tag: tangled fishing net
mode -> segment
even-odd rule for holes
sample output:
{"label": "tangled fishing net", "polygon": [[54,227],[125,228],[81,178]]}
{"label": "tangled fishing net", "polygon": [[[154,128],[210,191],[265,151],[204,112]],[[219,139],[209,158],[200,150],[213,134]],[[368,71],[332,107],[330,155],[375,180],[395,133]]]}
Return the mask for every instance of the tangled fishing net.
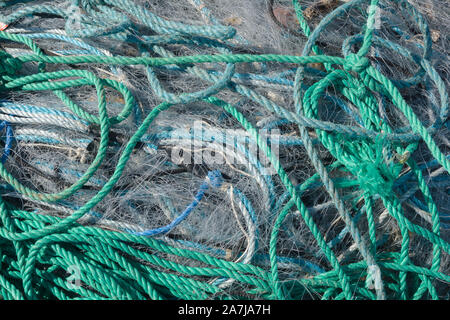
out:
{"label": "tangled fishing net", "polygon": [[449,299],[450,206],[448,94],[449,80],[449,7],[445,0],[320,0],[290,1],[186,0],[174,1],[88,0],[26,1],[0,0],[0,121],[2,152],[0,167],[0,294],[3,299]]}

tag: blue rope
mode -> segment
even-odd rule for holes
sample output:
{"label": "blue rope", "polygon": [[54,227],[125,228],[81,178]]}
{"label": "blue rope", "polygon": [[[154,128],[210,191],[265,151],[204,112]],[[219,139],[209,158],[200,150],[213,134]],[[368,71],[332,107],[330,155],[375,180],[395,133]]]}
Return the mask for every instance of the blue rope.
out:
{"label": "blue rope", "polygon": [[2,154],[1,161],[3,163],[5,163],[11,151],[12,145],[14,138],[12,126],[6,121],[2,121],[0,124],[0,130],[2,130],[6,127],[6,135],[5,146]]}
{"label": "blue rope", "polygon": [[208,172],[207,177],[200,187],[192,202],[186,208],[180,215],[169,224],[159,228],[147,230],[142,232],[136,232],[132,230],[125,230],[128,232],[135,235],[144,236],[154,236],[164,234],[170,231],[178,225],[188,217],[191,212],[195,209],[204,196],[205,193],[209,188],[211,186],[215,188],[219,188],[222,183],[222,177],[220,171],[217,170]]}

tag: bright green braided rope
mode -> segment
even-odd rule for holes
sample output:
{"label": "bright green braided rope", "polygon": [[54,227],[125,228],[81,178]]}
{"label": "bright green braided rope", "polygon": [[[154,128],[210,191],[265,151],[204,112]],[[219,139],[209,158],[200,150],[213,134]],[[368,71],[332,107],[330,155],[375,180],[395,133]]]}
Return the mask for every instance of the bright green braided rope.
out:
{"label": "bright green braided rope", "polygon": [[[63,219],[20,210],[1,199],[0,206],[0,293],[4,299],[45,298],[72,299],[173,299],[242,298],[229,295],[210,280],[218,278],[230,278],[248,287],[246,295],[267,298],[289,299],[301,297],[311,289],[324,299],[373,299],[384,297],[384,290],[388,298],[420,299],[427,291],[432,298],[437,298],[434,280],[450,282],[450,276],[440,272],[441,250],[450,254],[450,245],[440,237],[437,210],[422,174],[411,158],[406,163],[416,176],[420,191],[424,194],[432,219],[432,231],[428,230],[409,221],[392,189],[394,182],[405,164],[393,161],[387,163],[380,157],[383,149],[402,154],[407,151],[411,153],[417,148],[417,141],[402,144],[399,138],[393,139],[393,130],[378,116],[374,92],[384,94],[404,115],[409,122],[414,133],[421,137],[434,157],[448,173],[450,162],[440,150],[431,135],[401,95],[399,89],[387,78],[373,67],[366,56],[373,43],[373,28],[377,1],[372,0],[362,44],[359,51],[344,58],[322,55],[318,47],[313,45],[314,56],[256,55],[243,54],[186,56],[165,58],[137,57],[78,56],[63,57],[46,56],[33,41],[27,37],[0,31],[0,38],[26,44],[35,53],[14,58],[0,49],[0,90],[51,91],[77,116],[100,127],[100,141],[97,153],[89,167],[78,181],[68,188],[56,194],[46,194],[27,187],[9,173],[5,165],[0,162],[0,174],[15,190],[32,199],[49,202],[55,202],[76,194],[94,174],[105,159],[110,128],[126,119],[130,115],[134,102],[133,96],[121,82],[96,77],[92,72],[80,70],[45,72],[45,64],[80,64],[139,65],[152,66],[196,64],[211,62],[233,63],[264,62],[294,63],[302,67],[312,63],[324,63],[328,73],[303,93],[296,92],[299,114],[281,109],[282,116],[291,117],[303,128],[298,115],[310,120],[321,143],[334,157],[339,165],[357,179],[365,203],[369,232],[368,250],[382,274],[383,295],[364,281],[374,276],[365,260],[348,264],[340,262],[320,231],[301,199],[301,193],[311,182],[321,178],[326,184],[327,168],[297,187],[293,184],[266,142],[243,114],[229,103],[212,96],[203,100],[224,110],[237,120],[254,139],[269,159],[290,196],[290,200],[276,217],[272,230],[269,251],[271,266],[269,271],[249,264],[231,262],[194,251],[172,247],[163,241],[80,225],[76,222],[109,194],[119,179],[136,145],[158,115],[171,107],[171,103],[163,103],[155,107],[132,136],[123,151],[111,177],[98,193],[70,216]],[[308,278],[280,282],[276,257],[279,228],[294,205],[330,264],[330,271]],[[365,128],[354,133],[351,128],[337,132],[334,127],[317,127],[319,100],[329,86],[335,87],[359,109]],[[374,196],[380,196],[389,214],[396,220],[402,236],[401,252],[379,253],[376,247],[376,232],[372,209]],[[410,232],[420,236],[433,244],[433,261],[430,269],[413,265],[409,258]],[[98,115],[88,113],[69,98],[62,90],[82,86],[94,86],[98,97]],[[107,112],[105,93],[107,87],[120,93],[124,97],[125,105],[119,115],[110,117]],[[74,265],[78,266],[84,286],[73,288],[67,283],[65,271]],[[23,64],[39,62],[41,73],[24,76],[19,75]],[[311,32],[304,18],[298,1],[294,1],[294,7],[305,35],[309,37]],[[197,262],[196,267],[177,262],[170,256]],[[314,158],[314,149],[309,154]]]}

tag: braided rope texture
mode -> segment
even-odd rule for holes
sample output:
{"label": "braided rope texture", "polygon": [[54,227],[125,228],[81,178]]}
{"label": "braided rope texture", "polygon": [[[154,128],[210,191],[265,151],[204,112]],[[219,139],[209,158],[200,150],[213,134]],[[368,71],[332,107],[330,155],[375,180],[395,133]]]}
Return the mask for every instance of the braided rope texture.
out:
{"label": "braided rope texture", "polygon": [[[83,68],[87,65],[104,65],[114,68],[141,66],[145,68],[149,87],[161,101],[147,114],[130,135],[110,177],[100,184],[100,189],[82,206],[69,211],[64,217],[40,214],[20,207],[5,196],[0,197],[0,294],[3,299],[242,299],[301,299],[311,293],[323,299],[439,299],[436,286],[450,283],[450,275],[441,270],[443,255],[450,255],[450,245],[441,235],[441,220],[421,166],[414,161],[413,153],[420,147],[429,150],[435,164],[449,173],[450,161],[433,136],[448,119],[448,96],[446,86],[431,62],[432,42],[427,22],[415,7],[405,0],[390,1],[413,17],[423,37],[422,57],[378,35],[375,31],[378,0],[352,0],[335,7],[312,29],[298,0],[292,2],[299,29],[289,34],[307,39],[300,55],[260,54],[233,54],[233,41],[242,39],[232,27],[219,24],[201,0],[191,0],[208,22],[204,25],[191,25],[162,18],[130,0],[77,0],[69,3],[82,10],[81,27],[75,28],[71,23],[69,12],[56,6],[40,4],[26,6],[0,17],[0,21],[11,28],[24,17],[46,14],[57,16],[67,22],[62,33],[21,34],[12,30],[0,31],[0,44],[18,43],[32,52],[15,56],[0,48],[0,99],[7,99],[9,92],[53,92],[67,108],[66,112],[3,101],[0,129],[5,131],[5,143],[0,169],[2,181],[25,199],[57,208],[65,200],[77,194],[89,183],[106,160],[114,127],[129,119],[137,103],[131,90],[120,80],[103,78]],[[268,185],[267,205],[275,213],[270,230],[269,263],[265,266],[257,264],[257,240],[250,241],[246,256],[236,262],[204,250],[180,246],[165,234],[178,227],[196,207],[210,187],[222,188],[222,176],[219,170],[209,172],[191,204],[168,225],[152,230],[131,230],[128,226],[108,228],[82,223],[95,207],[111,193],[121,177],[127,164],[158,116],[174,106],[187,105],[200,102],[221,110],[241,125],[269,160],[282,184],[284,194],[278,197],[270,186],[274,178],[256,178],[261,185]],[[40,192],[8,171],[8,160],[13,144],[15,123],[57,123],[61,126],[81,131],[93,127],[98,133],[96,154],[75,182],[62,191],[52,193]],[[219,95],[223,90],[231,90],[267,109],[278,120],[295,125],[300,135],[299,139],[284,139],[279,143],[303,145],[316,173],[300,184],[295,184],[267,141],[239,107]],[[284,260],[277,248],[283,227],[293,213],[302,220],[317,243],[325,263],[320,267],[299,256],[294,257],[305,270],[310,270],[308,276],[283,279],[279,270]],[[329,241],[318,226],[313,213],[302,200],[302,194],[317,184],[323,186],[344,225],[340,238],[348,234],[359,253],[359,260],[347,262],[337,255],[333,241]],[[236,71],[238,65],[254,62],[264,66],[274,63],[295,65],[294,81],[280,76],[274,80],[255,76],[252,80],[276,86],[290,86],[295,106],[295,112],[278,105],[240,81],[244,77]],[[342,45],[342,56],[324,55],[317,39],[330,23],[355,7],[368,14],[360,34],[347,38]],[[402,94],[402,88],[412,88],[426,81],[434,85],[439,93],[439,116],[435,124],[424,124]],[[390,79],[375,66],[369,54],[375,48],[386,48],[396,51],[418,67],[417,73],[408,79]],[[345,125],[322,120],[319,109],[331,87],[357,108],[356,125]],[[210,84],[208,88],[192,93],[177,94],[166,91],[155,72],[158,67],[187,72]],[[393,191],[403,187],[405,170],[415,184],[411,192],[421,192],[430,226],[417,225],[405,213],[401,195]],[[397,251],[384,251],[379,243],[381,235],[374,214],[374,202],[381,202],[387,214],[395,220],[401,239]],[[82,39],[102,37],[135,43],[143,52],[138,56],[121,56],[108,54],[85,43]],[[95,88],[98,104],[98,114],[90,113],[74,102],[64,90],[88,86]],[[387,100],[404,116],[410,126],[405,131],[392,128],[380,112],[379,99]],[[415,264],[410,257],[412,237],[419,237],[431,245],[432,259],[428,266]],[[171,54],[164,45],[176,43],[214,47],[219,54],[183,56]],[[82,50],[63,54],[49,54],[38,46],[37,38],[56,39],[76,44]],[[258,219],[249,200],[237,189],[230,189],[230,196],[235,199],[250,226]],[[15,139],[29,141],[69,140],[61,134],[47,133],[46,140],[34,138],[41,132],[18,128]],[[363,214],[356,214],[341,193],[341,188],[356,187]],[[116,116],[108,114],[107,92],[113,90],[123,97],[123,108]],[[136,36],[135,21],[154,31],[152,36]],[[325,164],[319,154],[319,147],[327,150],[333,158],[333,164]],[[221,63],[224,71],[208,72],[203,65]],[[77,267],[78,286],[67,280],[73,266]],[[256,175],[260,171],[258,160],[247,157]],[[225,289],[231,286],[245,289],[235,296]],[[311,64],[324,66],[310,78]],[[366,219],[367,231],[359,229],[358,219]],[[395,154],[404,158],[386,160],[385,154]],[[82,148],[89,143],[74,141],[67,142]],[[257,234],[256,227],[249,227],[249,234]],[[335,171],[341,172],[340,180],[333,177]],[[0,8],[12,5],[3,0]]]}

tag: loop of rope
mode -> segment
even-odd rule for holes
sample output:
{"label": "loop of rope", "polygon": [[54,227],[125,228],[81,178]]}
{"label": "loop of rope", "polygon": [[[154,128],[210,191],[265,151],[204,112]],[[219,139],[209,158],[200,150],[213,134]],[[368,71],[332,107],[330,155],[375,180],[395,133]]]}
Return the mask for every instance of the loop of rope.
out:
{"label": "loop of rope", "polygon": [[[91,124],[91,131],[100,135],[97,153],[88,168],[75,183],[61,192],[49,194],[32,189],[10,174],[5,163],[11,148],[12,130],[10,124],[4,121],[0,126],[6,128],[6,143],[0,166],[0,175],[17,192],[33,200],[54,204],[75,195],[93,176],[105,159],[114,127],[127,119],[136,105],[129,89],[119,81],[100,78],[88,71],[78,70],[45,71],[46,64],[82,64],[101,63],[115,66],[140,65],[146,66],[148,82],[153,91],[163,102],[151,110],[125,145],[113,173],[94,196],[64,219],[40,215],[15,208],[4,197],[0,198],[0,244],[8,243],[8,250],[15,252],[23,290],[17,289],[0,271],[0,291],[9,297],[37,298],[40,293],[34,278],[42,276],[45,291],[61,298],[70,298],[69,290],[57,273],[46,272],[38,268],[39,263],[65,267],[71,262],[81,266],[86,271],[85,283],[96,290],[95,294],[82,287],[78,293],[82,296],[102,296],[128,299],[150,297],[157,300],[170,296],[187,299],[220,295],[233,279],[251,287],[249,291],[267,298],[289,298],[288,287],[303,292],[305,286],[315,286],[326,297],[351,299],[355,293],[358,297],[384,299],[388,293],[403,299],[408,299],[407,274],[414,274],[419,285],[415,287],[414,297],[421,297],[426,291],[435,299],[434,279],[449,281],[449,276],[439,271],[442,251],[449,253],[450,246],[440,235],[440,221],[436,206],[421,171],[410,156],[418,147],[418,138],[422,139],[438,163],[446,172],[450,171],[450,163],[431,135],[448,118],[448,95],[442,80],[430,63],[431,47],[428,28],[420,14],[406,1],[397,1],[411,13],[425,37],[423,56],[419,57],[396,45],[375,35],[375,13],[379,1],[371,0],[364,33],[347,38],[342,47],[344,58],[324,55],[316,44],[318,37],[333,20],[351,8],[369,1],[355,0],[347,2],[326,16],[312,33],[303,16],[299,2],[294,0],[293,5],[303,32],[308,39],[301,56],[234,54],[221,42],[234,38],[236,29],[222,25],[200,26],[168,21],[127,0],[71,1],[76,8],[81,7],[87,14],[76,28],[67,11],[47,6],[34,6],[14,12],[3,21],[9,25],[24,16],[35,13],[51,13],[65,18],[68,37],[59,38],[67,42],[72,38],[106,37],[137,42],[143,54],[137,57],[109,56],[93,52],[85,45],[88,55],[47,56],[29,36],[0,31],[0,38],[26,44],[34,53],[15,57],[0,49],[0,85],[2,90],[51,91],[80,119]],[[122,227],[122,232],[107,231],[100,228],[81,226],[77,221],[85,216],[114,189],[135,149],[159,114],[178,104],[187,104],[195,101],[202,101],[223,110],[241,124],[269,159],[285,189],[287,202],[276,215],[271,231],[269,253],[270,271],[252,265],[250,254],[241,262],[233,263],[201,252],[177,248],[160,239],[145,238],[167,233],[179,225],[200,201],[209,185],[218,189],[223,183],[220,171],[210,171],[190,206],[167,226],[138,233]],[[295,123],[298,127],[302,142],[318,174],[296,187],[265,140],[258,134],[256,129],[236,107],[213,96],[225,89],[230,89],[257,103],[282,119]],[[282,284],[279,278],[277,248],[279,231],[294,205],[332,268],[313,277]],[[293,92],[296,112],[288,111],[237,81],[235,65],[241,62],[276,62],[297,64]],[[326,189],[363,259],[359,262],[343,264],[315,222],[312,214],[302,201],[301,193],[319,181]],[[410,222],[394,192],[401,171],[406,165],[410,168],[424,197],[431,217],[432,231]],[[418,83],[428,75],[437,87],[441,99],[439,119],[427,129],[398,91]],[[418,73],[405,81],[389,79],[371,65],[368,55],[369,49],[379,45],[392,49],[419,65]],[[360,128],[338,125],[320,120],[319,105],[331,86],[358,108]],[[397,221],[402,238],[400,253],[383,253],[377,252],[377,236],[372,207],[376,198],[380,198],[388,213]],[[346,182],[358,188],[365,203],[369,240],[362,235],[335,182],[330,176],[331,168],[338,168],[347,178]],[[164,89],[153,68],[172,68],[178,72],[186,72],[212,84],[208,88],[197,92],[177,95]],[[379,113],[377,95],[383,96],[403,113],[410,126],[409,140],[395,131]],[[409,259],[410,231],[417,234],[433,244],[433,260],[430,269],[414,265]],[[98,98],[98,115],[89,113],[75,103],[63,90],[87,85],[95,87]],[[175,56],[160,44],[186,43],[217,49],[219,55]],[[123,108],[117,117],[107,115],[105,88],[114,89],[124,97]],[[139,39],[132,36],[135,26],[128,14],[160,35]],[[201,262],[202,266],[191,267],[157,254],[137,249],[138,244],[155,251]],[[275,205],[273,181],[264,177],[259,180],[267,188],[269,209],[282,207],[284,199]],[[304,78],[308,75],[306,65],[312,63],[322,63],[325,69],[307,86]],[[318,155],[317,142],[327,149],[336,161],[331,167],[326,167]],[[23,76],[19,75],[22,64],[39,63],[39,73]],[[200,67],[205,62],[226,64],[225,69],[214,74]],[[317,140],[314,144],[306,127],[315,129]],[[351,46],[359,42],[362,46],[357,53],[351,53]],[[250,159],[257,173],[261,171],[257,160]],[[211,282],[199,281],[199,277],[220,278]],[[364,282],[354,275],[358,272],[367,274]],[[393,153],[407,156],[399,162],[393,157]],[[138,290],[126,282],[130,279],[137,282]],[[243,196],[244,209],[252,208]],[[68,249],[67,242],[77,248],[76,252]],[[392,285],[389,278],[394,278],[399,284]],[[151,51],[159,54],[157,58],[150,56]],[[136,259],[142,259],[150,264],[142,264]],[[163,268],[178,273],[162,272]],[[128,260],[123,253],[134,258]]]}

